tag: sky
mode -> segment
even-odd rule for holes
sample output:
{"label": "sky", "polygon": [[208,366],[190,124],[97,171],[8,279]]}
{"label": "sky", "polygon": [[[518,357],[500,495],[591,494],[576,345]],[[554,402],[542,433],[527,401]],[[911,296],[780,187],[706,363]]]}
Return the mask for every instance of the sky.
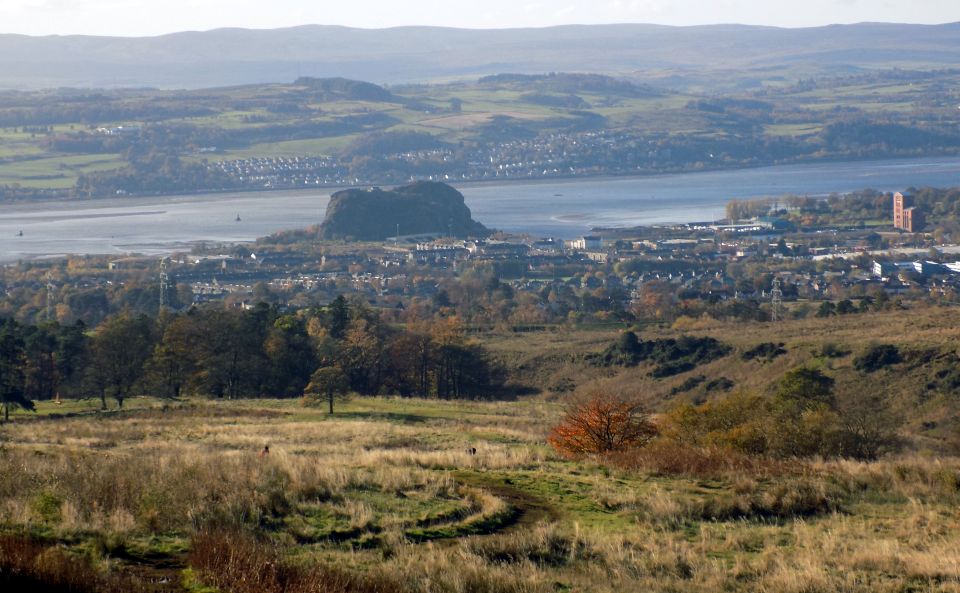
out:
{"label": "sky", "polygon": [[678,25],[733,23],[796,27],[869,21],[935,24],[960,21],[960,0],[335,0],[0,0],[0,32],[34,35],[69,34],[147,36],[187,30],[206,30],[224,27],[273,28],[312,24],[340,25],[367,28],[379,28],[408,25],[427,25],[475,28],[541,27],[566,24],[626,23],[652,23]]}

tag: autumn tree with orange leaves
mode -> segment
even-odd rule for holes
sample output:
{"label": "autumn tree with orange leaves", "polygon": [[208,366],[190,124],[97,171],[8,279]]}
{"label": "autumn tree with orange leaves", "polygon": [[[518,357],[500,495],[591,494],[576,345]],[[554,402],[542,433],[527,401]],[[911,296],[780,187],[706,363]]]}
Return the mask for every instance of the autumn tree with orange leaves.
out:
{"label": "autumn tree with orange leaves", "polygon": [[601,455],[644,446],[657,435],[657,429],[644,409],[640,404],[628,401],[606,393],[594,393],[583,401],[572,405],[568,408],[565,418],[551,430],[548,441],[555,450],[566,458],[575,459],[590,455]]}

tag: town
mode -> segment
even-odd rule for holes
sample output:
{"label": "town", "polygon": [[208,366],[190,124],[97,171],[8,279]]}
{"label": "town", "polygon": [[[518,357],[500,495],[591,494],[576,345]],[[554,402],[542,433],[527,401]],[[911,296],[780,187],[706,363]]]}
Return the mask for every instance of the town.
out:
{"label": "town", "polygon": [[[599,230],[574,240],[496,233],[486,238],[458,238],[436,233],[360,242],[319,241],[316,229],[282,232],[250,244],[215,246],[202,244],[172,256],[76,257],[61,261],[33,261],[3,270],[4,313],[24,320],[97,323],[109,314],[125,309],[154,314],[160,309],[182,309],[211,301],[248,309],[262,301],[292,310],[323,305],[341,294],[352,294],[400,321],[450,306],[463,319],[483,327],[501,326],[519,329],[562,323],[672,322],[681,317],[764,320],[851,313],[913,300],[956,302],[960,297],[960,247],[941,231],[916,233],[925,223],[921,209],[911,208],[911,196],[865,193],[840,199],[793,198],[729,203],[727,221]],[[890,216],[869,226],[858,223],[831,224],[812,220],[810,212],[834,205],[834,215],[858,200],[884,204]],[[471,286],[492,297],[478,300]]]}
{"label": "town", "polygon": [[[646,172],[696,170],[730,165],[730,156],[719,154],[719,147],[712,141],[689,141],[674,153],[678,143],[664,134],[641,135],[626,131],[601,130],[581,133],[550,133],[527,139],[482,143],[466,148],[444,147],[382,154],[368,167],[357,167],[352,154],[337,156],[312,156],[266,157],[213,161],[206,165],[211,173],[224,175],[229,186],[253,189],[285,189],[309,186],[349,185],[423,180],[438,181],[471,181],[582,177],[607,174],[626,175]],[[217,147],[198,148],[198,154],[217,153]]]}

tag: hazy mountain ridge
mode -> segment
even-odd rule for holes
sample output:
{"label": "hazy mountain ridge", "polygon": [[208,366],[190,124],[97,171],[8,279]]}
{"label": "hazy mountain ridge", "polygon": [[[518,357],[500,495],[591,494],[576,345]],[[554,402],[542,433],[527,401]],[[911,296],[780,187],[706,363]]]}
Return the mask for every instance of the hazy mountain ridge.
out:
{"label": "hazy mountain ridge", "polygon": [[409,27],[375,30],[315,25],[273,30],[221,29],[205,32],[186,32],[148,38],[0,35],[0,88],[156,86],[194,88],[222,85],[290,81],[301,76],[322,77],[342,76],[382,83],[419,82],[511,72],[587,71],[632,75],[670,76],[695,71],[765,68],[777,65],[802,66],[808,73],[825,75],[881,67],[939,68],[960,62],[960,24],[916,25],[866,23],[801,29],[730,25],[683,27],[636,25],[567,26],[538,29],[477,30],[424,27]]}

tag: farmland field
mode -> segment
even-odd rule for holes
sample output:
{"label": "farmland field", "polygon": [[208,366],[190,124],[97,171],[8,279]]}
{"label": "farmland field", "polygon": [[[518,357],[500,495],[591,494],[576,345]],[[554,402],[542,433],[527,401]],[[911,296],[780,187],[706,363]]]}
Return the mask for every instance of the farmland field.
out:
{"label": "farmland field", "polygon": [[[313,83],[271,84],[189,91],[131,90],[104,91],[96,110],[82,102],[64,112],[59,105],[73,96],[51,92],[0,95],[0,187],[31,195],[47,191],[68,196],[109,196],[118,193],[172,193],[178,179],[177,191],[232,188],[224,179],[196,179],[198,171],[182,172],[178,160],[190,163],[322,155],[340,159],[344,166],[357,166],[346,179],[365,179],[364,159],[405,153],[403,145],[364,146],[362,141],[384,136],[426,144],[479,152],[467,160],[492,163],[509,143],[534,143],[508,158],[507,163],[564,160],[567,153],[589,173],[658,172],[697,168],[711,158],[726,168],[788,162],[801,156],[834,160],[948,154],[954,151],[956,122],[955,72],[927,73],[889,72],[771,85],[758,90],[717,94],[606,79],[603,85],[574,75],[515,80],[509,78],[379,88],[380,96],[366,96],[355,88],[363,83],[347,81],[346,90],[322,91]],[[599,156],[604,143],[572,152],[563,142],[583,142],[583,134],[618,134],[656,149],[630,167],[621,164],[621,156]],[[113,170],[125,177],[98,189],[83,186],[80,176],[109,179]],[[420,177],[432,168],[406,163],[397,180]],[[149,189],[130,182],[148,173],[160,176]]]}
{"label": "farmland field", "polygon": [[124,164],[118,155],[105,154],[99,155],[64,156],[44,158],[30,158],[7,163],[0,162],[0,184],[18,184],[25,187],[52,188],[68,188],[74,185],[79,174],[96,171],[106,171],[121,168]]}

